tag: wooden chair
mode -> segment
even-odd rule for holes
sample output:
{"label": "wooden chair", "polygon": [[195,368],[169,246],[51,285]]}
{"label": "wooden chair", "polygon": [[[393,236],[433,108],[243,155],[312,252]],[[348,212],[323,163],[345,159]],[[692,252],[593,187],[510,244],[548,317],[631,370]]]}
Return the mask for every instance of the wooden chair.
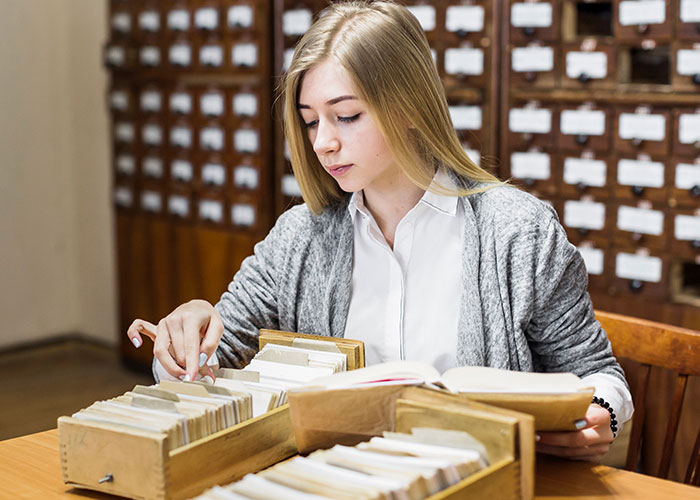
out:
{"label": "wooden chair", "polygon": [[[626,470],[635,470],[638,461],[646,411],[645,406],[651,366],[658,366],[677,373],[674,386],[674,391],[657,476],[663,478],[668,478],[670,465],[687,384],[688,376],[700,376],[700,332],[664,324],[596,310],[596,317],[608,335],[615,355],[633,360],[641,364],[640,376],[633,397],[635,411],[632,421],[631,437],[625,466]],[[688,465],[684,483],[700,486],[700,423],[698,433]]]}

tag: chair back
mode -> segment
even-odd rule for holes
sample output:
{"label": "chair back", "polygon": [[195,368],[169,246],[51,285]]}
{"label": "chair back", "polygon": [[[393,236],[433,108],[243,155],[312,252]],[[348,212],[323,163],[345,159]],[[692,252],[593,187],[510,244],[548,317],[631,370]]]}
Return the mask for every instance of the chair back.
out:
{"label": "chair back", "polygon": [[[655,366],[667,369],[677,373],[673,391],[673,396],[657,476],[663,478],[668,477],[673,450],[688,380],[688,376],[700,376],[700,332],[655,322],[607,312],[596,311],[596,318],[608,335],[615,356],[631,359],[641,365],[640,375],[633,397],[635,408],[625,469],[635,470],[638,460],[642,435],[646,413],[645,408],[651,367]],[[700,421],[697,435],[684,480],[686,484],[700,485]]]}

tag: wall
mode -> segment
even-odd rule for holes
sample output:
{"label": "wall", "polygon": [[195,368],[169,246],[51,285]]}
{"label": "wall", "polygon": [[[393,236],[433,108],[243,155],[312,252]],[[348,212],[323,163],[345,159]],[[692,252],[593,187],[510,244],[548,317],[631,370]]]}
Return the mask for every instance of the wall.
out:
{"label": "wall", "polygon": [[0,256],[0,348],[36,341],[67,333],[79,333],[105,342],[116,343],[116,294],[109,169],[108,116],[104,101],[107,78],[101,64],[101,50],[106,34],[106,2],[93,0],[5,0],[0,3],[0,30],[6,43],[0,45]]}

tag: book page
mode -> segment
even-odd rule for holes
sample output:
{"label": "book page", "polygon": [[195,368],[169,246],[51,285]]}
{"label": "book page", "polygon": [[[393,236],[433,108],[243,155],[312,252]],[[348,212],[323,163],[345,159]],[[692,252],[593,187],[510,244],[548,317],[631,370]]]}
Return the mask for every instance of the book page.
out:
{"label": "book page", "polygon": [[509,371],[486,367],[459,367],[446,371],[441,378],[442,383],[453,392],[478,392],[524,394],[559,394],[572,393],[589,390],[591,386],[572,373],[538,373]]}

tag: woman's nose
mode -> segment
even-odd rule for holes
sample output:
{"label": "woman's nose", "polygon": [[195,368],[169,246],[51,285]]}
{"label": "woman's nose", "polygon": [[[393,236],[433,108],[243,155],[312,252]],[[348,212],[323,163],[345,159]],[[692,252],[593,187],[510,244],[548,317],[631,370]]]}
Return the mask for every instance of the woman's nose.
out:
{"label": "woman's nose", "polygon": [[317,126],[316,135],[313,144],[313,149],[317,155],[322,155],[337,151],[339,149],[340,145],[335,128],[330,124],[324,120],[320,120]]}

